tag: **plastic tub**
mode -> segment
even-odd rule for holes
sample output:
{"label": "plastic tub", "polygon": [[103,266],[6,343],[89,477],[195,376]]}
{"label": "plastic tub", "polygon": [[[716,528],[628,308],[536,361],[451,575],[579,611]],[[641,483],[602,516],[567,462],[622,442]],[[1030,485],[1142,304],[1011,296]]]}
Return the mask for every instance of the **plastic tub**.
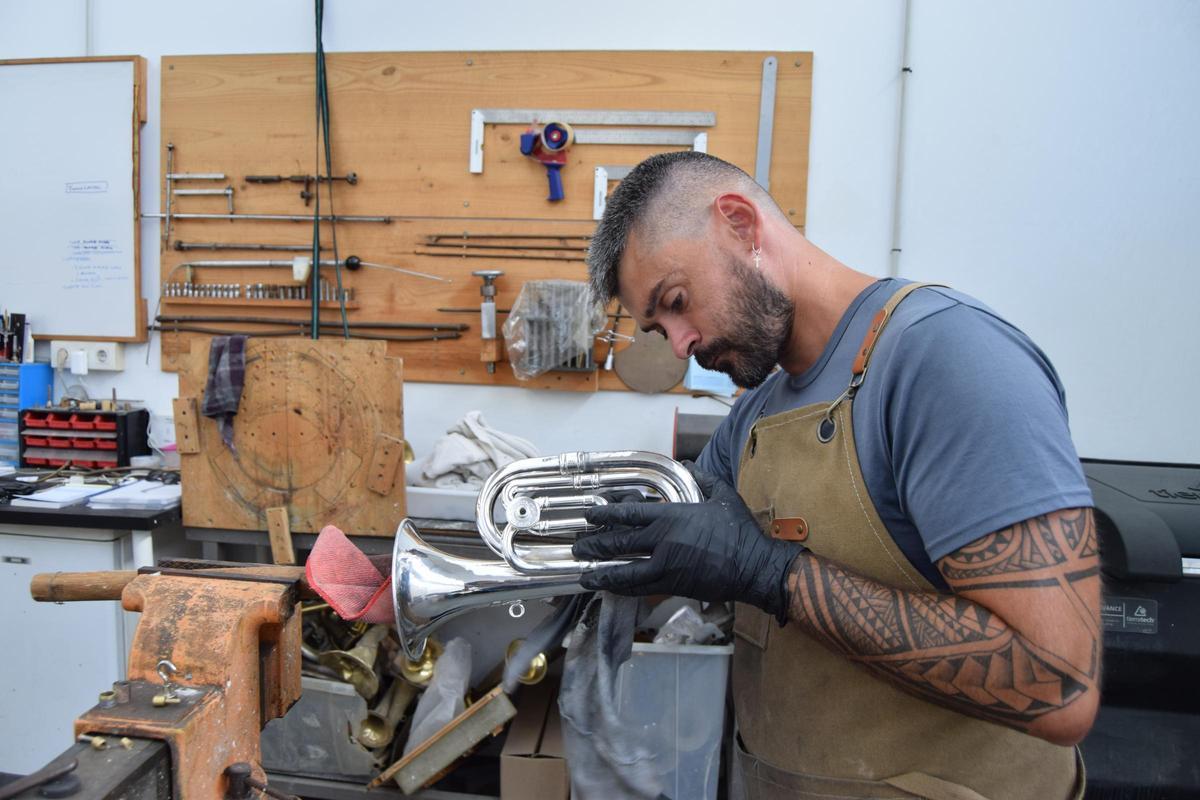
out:
{"label": "plastic tub", "polygon": [[54,429],[67,429],[71,427],[71,418],[64,414],[49,412],[45,418],[45,424]]}
{"label": "plastic tub", "polygon": [[92,420],[95,430],[104,431],[113,431],[117,430],[118,424],[116,419],[107,419],[103,417],[97,417]]}
{"label": "plastic tub", "polygon": [[634,643],[632,657],[620,667],[617,680],[618,713],[622,720],[653,751],[662,779],[661,791],[668,797],[683,800],[715,800],[718,786],[728,670],[733,650],[733,645],[675,645]]}
{"label": "plastic tub", "polygon": [[476,517],[476,504],[479,494],[478,489],[456,489],[429,487],[406,486],[406,507],[408,515],[415,518],[426,518],[464,521],[474,521]]}
{"label": "plastic tub", "polygon": [[96,418],[88,416],[85,417],[78,414],[72,414],[70,418],[70,425],[72,429],[79,430],[94,430],[96,427]]}

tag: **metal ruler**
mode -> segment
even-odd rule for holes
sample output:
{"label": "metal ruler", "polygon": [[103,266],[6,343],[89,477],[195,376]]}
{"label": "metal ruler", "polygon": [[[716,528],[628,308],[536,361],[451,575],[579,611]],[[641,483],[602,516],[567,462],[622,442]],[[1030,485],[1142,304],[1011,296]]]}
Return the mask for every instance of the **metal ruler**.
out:
{"label": "metal ruler", "polygon": [[[539,121],[556,121],[574,125],[614,125],[645,127],[704,128],[716,126],[716,112],[572,109],[524,109],[478,108],[471,111],[470,132],[469,172],[483,173],[484,128],[488,124],[529,124]],[[693,131],[663,132],[630,130],[618,131],[595,131],[586,129],[585,138],[580,138],[580,130],[576,130],[576,142],[583,143],[626,144],[693,144],[698,132]]]}
{"label": "metal ruler", "polygon": [[775,101],[778,63],[774,56],[768,56],[763,63],[760,96],[760,105],[754,179],[764,190],[769,191]]}
{"label": "metal ruler", "polygon": [[[763,62],[760,95],[760,103],[754,179],[765,190],[769,191],[775,101],[776,95],[778,62],[775,56],[767,56]],[[594,168],[593,219],[601,219],[607,204],[608,184],[613,181],[620,181],[628,175],[633,167],[622,165],[601,165]],[[691,143],[680,135],[668,142],[665,135],[658,141],[641,140],[637,141],[597,141],[592,143],[641,144],[691,144],[693,149],[699,152],[707,152],[707,133],[699,133]],[[608,134],[652,134],[656,132],[609,131]],[[584,131],[576,131],[576,142],[587,143],[580,135]]]}

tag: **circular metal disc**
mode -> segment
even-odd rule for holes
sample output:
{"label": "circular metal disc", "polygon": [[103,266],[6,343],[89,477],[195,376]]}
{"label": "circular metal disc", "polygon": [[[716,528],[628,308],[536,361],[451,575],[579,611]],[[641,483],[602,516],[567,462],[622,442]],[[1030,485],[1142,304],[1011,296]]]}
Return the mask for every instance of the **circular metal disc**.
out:
{"label": "circular metal disc", "polygon": [[682,380],[689,361],[676,358],[668,340],[659,333],[637,331],[633,343],[614,355],[614,368],[621,380],[630,388],[643,393],[660,393],[670,390]]}

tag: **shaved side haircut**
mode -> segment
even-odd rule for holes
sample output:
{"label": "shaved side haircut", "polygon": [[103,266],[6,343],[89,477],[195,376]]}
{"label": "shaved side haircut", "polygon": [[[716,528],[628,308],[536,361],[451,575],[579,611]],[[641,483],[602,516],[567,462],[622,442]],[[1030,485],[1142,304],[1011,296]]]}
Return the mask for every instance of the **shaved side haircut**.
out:
{"label": "shaved side haircut", "polygon": [[748,196],[770,213],[786,218],[773,199],[746,173],[734,165],[708,154],[692,151],[681,151],[655,155],[641,162],[619,184],[608,201],[603,215],[590,242],[587,258],[590,283],[596,298],[605,304],[618,294],[618,270],[629,236],[634,233],[652,248],[667,240],[697,235],[707,222],[706,212],[715,197],[724,192],[736,192]]}

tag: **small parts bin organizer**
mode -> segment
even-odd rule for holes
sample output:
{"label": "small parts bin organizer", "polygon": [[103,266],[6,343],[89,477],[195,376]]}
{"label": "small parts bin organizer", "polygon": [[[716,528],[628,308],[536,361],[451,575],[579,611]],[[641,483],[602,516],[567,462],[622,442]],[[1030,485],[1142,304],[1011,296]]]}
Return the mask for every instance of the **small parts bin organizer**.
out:
{"label": "small parts bin organizer", "polygon": [[83,469],[101,469],[128,466],[132,456],[150,454],[147,439],[148,411],[144,409],[124,411],[83,411],[68,409],[25,409],[20,416],[21,467],[60,467],[66,465]]}

